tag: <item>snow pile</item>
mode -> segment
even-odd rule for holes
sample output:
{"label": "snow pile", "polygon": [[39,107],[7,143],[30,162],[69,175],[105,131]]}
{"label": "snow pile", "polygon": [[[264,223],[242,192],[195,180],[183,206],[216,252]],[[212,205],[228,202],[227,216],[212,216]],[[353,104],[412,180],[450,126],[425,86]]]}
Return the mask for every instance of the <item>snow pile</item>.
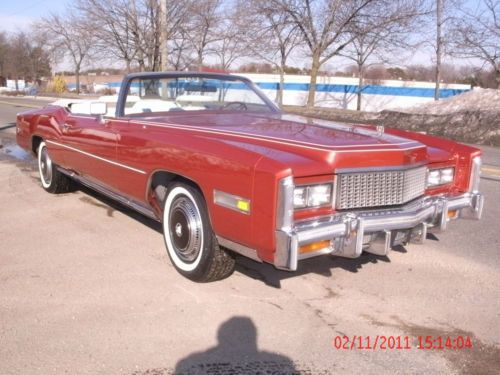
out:
{"label": "snow pile", "polygon": [[404,112],[413,113],[419,113],[435,115],[446,115],[460,112],[485,111],[492,111],[500,113],[500,90],[475,88],[474,90],[445,99],[428,103],[403,110]]}
{"label": "snow pile", "polygon": [[418,131],[447,138],[469,143],[500,146],[500,90],[488,89],[475,89],[466,93],[411,108],[391,111],[382,111],[378,118],[378,122],[384,125],[412,131]]}

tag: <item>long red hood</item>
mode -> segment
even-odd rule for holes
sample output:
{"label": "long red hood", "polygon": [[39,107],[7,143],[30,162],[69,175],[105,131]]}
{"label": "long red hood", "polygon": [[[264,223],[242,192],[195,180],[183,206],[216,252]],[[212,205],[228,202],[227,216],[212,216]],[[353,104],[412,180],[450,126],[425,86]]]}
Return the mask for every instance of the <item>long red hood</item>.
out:
{"label": "long red hood", "polygon": [[382,148],[387,149],[406,149],[410,147],[424,147],[424,145],[412,140],[388,134],[380,133],[362,126],[351,125],[285,114],[281,115],[235,114],[208,114],[188,113],[162,117],[150,117],[143,120],[176,126],[191,127],[220,133],[222,135],[227,134],[249,139],[255,138],[264,142],[276,141],[286,144],[302,145],[325,150],[342,150],[347,149],[356,150],[365,149],[365,150]]}
{"label": "long red hood", "polygon": [[334,170],[341,168],[391,166],[429,162],[426,145],[414,140],[377,131],[365,126],[338,123],[285,114],[263,115],[248,113],[239,114],[223,113],[204,114],[191,112],[161,117],[142,117],[136,120],[141,123],[157,124],[166,128],[184,130],[213,142],[222,142],[264,156],[263,162],[279,162],[285,167],[291,167],[295,176],[307,176],[333,173]]}

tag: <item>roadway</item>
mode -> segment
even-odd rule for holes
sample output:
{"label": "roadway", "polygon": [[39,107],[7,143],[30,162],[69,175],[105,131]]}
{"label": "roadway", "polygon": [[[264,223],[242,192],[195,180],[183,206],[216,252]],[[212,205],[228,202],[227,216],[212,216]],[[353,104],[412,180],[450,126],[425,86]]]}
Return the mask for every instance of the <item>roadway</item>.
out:
{"label": "roadway", "polygon": [[[421,374],[498,374],[500,369],[500,273],[500,231],[500,183],[495,176],[500,160],[500,150],[487,147],[485,159],[492,170],[481,182],[486,202],[483,220],[453,222],[447,232],[429,237],[425,244],[402,247],[383,257],[366,254],[354,260],[324,257],[304,261],[296,273],[280,272],[270,266],[239,258],[236,272],[228,279],[213,284],[195,284],[180,276],[171,265],[165,251],[160,225],[85,189],[58,196],[49,195],[41,188],[33,158],[15,147],[12,123],[17,112],[44,102],[0,97],[0,374],[53,373],[104,374],[124,374],[219,373],[254,373],[261,369],[283,373],[290,369],[309,374],[373,374],[378,373]],[[368,335],[373,341],[378,336],[408,337],[410,349],[334,349],[335,337],[361,337],[365,345]],[[418,337],[448,338],[471,337],[472,349],[418,350]]]}

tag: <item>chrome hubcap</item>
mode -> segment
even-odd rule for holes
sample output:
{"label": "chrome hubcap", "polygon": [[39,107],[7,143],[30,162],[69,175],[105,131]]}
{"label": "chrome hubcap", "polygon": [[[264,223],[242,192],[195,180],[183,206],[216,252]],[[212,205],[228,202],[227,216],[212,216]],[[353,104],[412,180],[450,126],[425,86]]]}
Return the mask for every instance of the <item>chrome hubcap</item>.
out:
{"label": "chrome hubcap", "polygon": [[50,185],[52,178],[52,162],[48,154],[46,147],[43,147],[41,151],[40,160],[40,173],[43,180],[45,184]]}
{"label": "chrome hubcap", "polygon": [[201,218],[197,209],[193,202],[185,196],[179,196],[172,204],[169,216],[169,235],[176,253],[182,261],[189,263],[194,261],[197,257],[201,250],[202,236],[202,225]]}
{"label": "chrome hubcap", "polygon": [[175,232],[178,237],[182,237],[182,224],[178,223],[177,223],[175,227]]}

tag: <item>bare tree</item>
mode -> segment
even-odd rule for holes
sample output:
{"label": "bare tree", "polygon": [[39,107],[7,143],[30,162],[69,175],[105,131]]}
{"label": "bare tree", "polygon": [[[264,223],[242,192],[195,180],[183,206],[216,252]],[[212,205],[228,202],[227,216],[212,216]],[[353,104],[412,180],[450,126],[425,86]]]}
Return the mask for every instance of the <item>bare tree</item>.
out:
{"label": "bare tree", "polygon": [[127,71],[130,71],[133,63],[137,63],[141,71],[148,70],[156,71],[167,67],[163,60],[167,60],[170,51],[164,51],[163,47],[179,36],[179,32],[184,21],[189,1],[162,0],[160,5],[159,0],[78,0],[78,8],[85,19],[93,24],[93,28],[100,31],[96,34],[98,50],[102,55],[113,58],[117,58],[125,62]]}
{"label": "bare tree", "polygon": [[22,31],[8,37],[4,34],[0,32],[0,76],[14,80],[16,85],[16,90],[19,89],[18,83],[19,79],[37,82],[41,78],[45,76],[50,76],[51,72],[50,61],[48,53],[43,47],[44,43],[35,32],[30,32],[29,36]]}
{"label": "bare tree", "polygon": [[62,15],[55,14],[53,13],[46,17],[42,18],[37,27],[42,30],[46,31],[51,49],[60,51],[70,58],[75,71],[76,85],[76,92],[80,93],[80,74],[84,61],[89,58],[95,43],[95,34],[91,24],[84,18],[80,16],[74,8],[67,8],[66,13]]}
{"label": "bare tree", "polygon": [[496,0],[482,0],[476,4],[475,9],[470,9],[463,7],[460,11],[460,17],[453,22],[452,32],[454,37],[453,42],[452,52],[455,56],[460,57],[480,60],[482,63],[491,67],[495,75],[496,87],[500,89],[500,1]]}
{"label": "bare tree", "polygon": [[317,76],[321,66],[345,48],[352,40],[347,36],[346,31],[347,27],[359,16],[365,7],[375,0],[307,0],[303,1],[293,0],[270,0],[270,3],[274,5],[278,10],[284,12],[289,15],[292,21],[299,29],[311,56],[311,72],[310,87],[307,102],[308,107],[314,106],[316,88]]}
{"label": "bare tree", "polygon": [[169,54],[168,52],[169,65],[173,67],[173,69],[178,71],[188,69],[194,62],[196,60],[193,56],[194,52],[187,36],[188,31],[181,27],[178,31],[177,35],[170,41],[169,46]]}
{"label": "bare tree", "polygon": [[421,45],[431,47],[435,65],[433,82],[435,82],[434,99],[437,100],[440,98],[440,86],[442,79],[441,75],[442,65],[447,55],[449,55],[449,47],[451,43],[451,36],[449,31],[451,23],[456,16],[456,12],[458,8],[463,0],[428,0],[425,13],[427,16],[425,20],[422,20],[422,25],[412,34],[421,41]]}
{"label": "bare tree", "polygon": [[232,7],[221,10],[219,23],[213,31],[214,35],[212,44],[207,50],[207,54],[215,56],[217,61],[216,65],[227,72],[236,60],[249,55],[250,41],[250,36],[253,30],[250,26],[250,19],[248,10],[249,6],[249,2],[238,2]]}
{"label": "bare tree", "polygon": [[278,10],[270,3],[266,0],[254,0],[249,3],[245,1],[240,7],[244,6],[251,9],[250,18],[246,18],[247,22],[249,45],[252,53],[274,66],[279,71],[280,81],[277,93],[277,102],[281,107],[283,103],[284,78],[286,66],[291,53],[302,43],[301,33],[297,24],[293,22],[289,14]]}
{"label": "bare tree", "polygon": [[126,66],[127,72],[130,72],[132,62],[135,58],[137,53],[137,46],[135,42],[134,35],[139,33],[138,27],[140,23],[137,17],[137,12],[134,12],[136,0],[78,0],[77,7],[82,12],[82,16],[94,25],[95,29],[100,31],[96,36],[100,51],[105,56],[116,58],[124,61]]}
{"label": "bare tree", "polygon": [[10,47],[7,36],[4,32],[0,32],[0,76],[4,79],[6,78],[7,74],[7,69],[8,59]]}
{"label": "bare tree", "polygon": [[222,22],[221,11],[222,0],[206,0],[202,1],[194,1],[190,4],[188,12],[188,21],[185,26],[186,33],[185,34],[189,40],[192,47],[196,54],[198,69],[201,70],[203,66],[204,58],[207,52],[207,47],[220,39],[220,35],[216,32],[218,25]]}
{"label": "bare tree", "polygon": [[408,36],[418,16],[422,15],[422,2],[414,0],[381,0],[368,5],[365,13],[356,18],[347,28],[349,37],[352,41],[345,50],[340,52],[339,54],[355,62],[357,68],[358,84],[356,95],[357,99],[357,110],[361,110],[362,94],[365,88],[364,81],[366,69],[372,65],[387,62],[388,58],[394,59],[394,55],[399,51],[410,46]]}
{"label": "bare tree", "polygon": [[213,47],[208,51],[217,58],[219,67],[227,72],[236,60],[246,55],[249,51],[245,48],[246,44],[246,40],[244,40],[239,32],[229,24],[226,23],[225,27],[220,29],[218,40],[213,45]]}
{"label": "bare tree", "polygon": [[442,59],[442,54],[443,42],[442,38],[443,16],[444,0],[436,0],[436,58],[435,81],[435,87],[434,100],[439,100],[440,94],[441,69]]}

